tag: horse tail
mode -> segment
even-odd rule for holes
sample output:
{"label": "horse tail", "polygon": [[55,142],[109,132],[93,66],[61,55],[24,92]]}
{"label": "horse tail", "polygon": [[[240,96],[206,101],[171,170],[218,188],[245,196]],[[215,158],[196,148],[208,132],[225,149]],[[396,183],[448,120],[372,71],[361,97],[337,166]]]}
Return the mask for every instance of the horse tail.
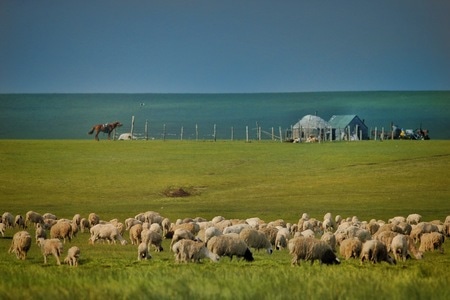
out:
{"label": "horse tail", "polygon": [[91,131],[88,132],[88,134],[93,134],[94,130],[95,130],[95,126],[93,126]]}

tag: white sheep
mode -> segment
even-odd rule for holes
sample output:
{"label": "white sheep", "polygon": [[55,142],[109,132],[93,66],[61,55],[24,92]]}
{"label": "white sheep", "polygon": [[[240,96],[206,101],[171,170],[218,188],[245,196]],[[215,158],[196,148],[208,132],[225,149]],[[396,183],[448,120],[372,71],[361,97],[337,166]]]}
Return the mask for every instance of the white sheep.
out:
{"label": "white sheep", "polygon": [[443,244],[445,240],[445,236],[443,234],[436,232],[432,232],[430,233],[424,233],[421,237],[419,251],[425,252],[428,251],[432,251],[438,249],[439,249],[440,253],[444,253],[444,251]]}
{"label": "white sheep", "polygon": [[26,231],[20,231],[14,234],[12,242],[8,252],[11,253],[15,253],[16,257],[21,260],[25,260],[28,252],[31,246],[31,238],[30,234]]}
{"label": "white sheep", "polygon": [[327,232],[323,232],[325,233],[321,236],[320,240],[326,242],[329,246],[330,244],[331,249],[335,252],[336,252],[336,238],[334,234],[328,231]]}
{"label": "white sheep", "polygon": [[73,247],[69,248],[68,253],[65,259],[64,258],[64,263],[66,263],[70,266],[78,266],[78,264],[80,253],[80,249],[76,246],[71,246]]}
{"label": "white sheep", "polygon": [[406,221],[407,223],[412,225],[416,225],[420,223],[422,219],[422,216],[418,214],[411,214],[407,216]]}
{"label": "white sheep", "polygon": [[173,235],[172,240],[170,244],[170,248],[172,248],[173,244],[182,239],[186,239],[195,240],[196,238],[194,234],[190,231],[182,228],[175,230]]}
{"label": "white sheep", "polygon": [[40,246],[44,259],[44,264],[47,264],[47,256],[49,255],[53,255],[57,261],[57,265],[61,265],[60,258],[61,255],[63,251],[63,246],[62,242],[58,239],[57,238],[53,239],[46,239],[40,238],[38,241],[38,245]]}
{"label": "white sheep", "polygon": [[234,255],[239,258],[242,258],[247,261],[250,262],[254,260],[253,256],[249,248],[246,243],[236,235],[231,234],[227,235],[213,236],[208,242],[207,247],[211,252],[219,256],[229,256],[231,261]]}
{"label": "white sheep", "polygon": [[288,242],[288,246],[289,252],[292,256],[292,260],[291,262],[293,266],[298,264],[300,260],[311,261],[312,265],[316,259],[321,263],[328,264],[340,264],[340,260],[336,256],[332,249],[326,242],[318,240],[314,238],[295,237]]}
{"label": "white sheep", "polygon": [[416,226],[412,228],[410,235],[414,240],[415,243],[417,243],[421,240],[421,236],[426,233],[437,232],[438,232],[439,229],[437,225],[427,222],[421,222],[416,225]]}
{"label": "white sheep", "polygon": [[246,228],[248,228],[252,227],[248,224],[244,224],[246,223],[242,224],[237,224],[230,226],[224,228],[223,233],[224,234],[232,233],[236,233],[239,234],[242,230]]}
{"label": "white sheep", "polygon": [[158,252],[163,251],[162,242],[162,235],[157,232],[148,229],[144,229],[141,233],[141,241],[145,243],[150,246],[151,245],[155,246],[155,251]]}
{"label": "white sheep", "polygon": [[198,239],[206,244],[213,236],[218,236],[223,234],[221,230],[214,226],[213,226],[203,229],[200,230],[197,236],[197,240]]}
{"label": "white sheep", "polygon": [[268,254],[272,254],[272,244],[264,233],[255,229],[251,228],[247,228],[243,230],[239,233],[239,237],[251,248],[253,248],[257,250],[262,249],[266,249],[266,250]]}
{"label": "white sheep", "polygon": [[397,260],[397,261],[401,259],[406,262],[408,251],[408,240],[406,235],[400,234],[396,236],[392,239],[392,240],[390,248],[394,256],[395,260]]}
{"label": "white sheep", "polygon": [[275,246],[277,250],[281,250],[287,247],[287,244],[290,238],[290,232],[288,228],[280,228],[277,233],[275,240]]}
{"label": "white sheep", "polygon": [[220,256],[212,252],[207,248],[203,242],[198,242],[196,241],[183,239],[177,242],[173,245],[172,250],[175,254],[175,258],[177,262],[185,262],[183,263],[191,262],[195,262],[197,263],[201,261],[201,259],[208,258],[212,261],[215,262],[219,261]]}
{"label": "white sheep", "polygon": [[353,238],[343,240],[340,244],[340,255],[346,259],[347,260],[351,258],[359,258],[361,253],[362,248],[362,244],[361,240],[355,237]]}
{"label": "white sheep", "polygon": [[4,212],[1,218],[1,223],[5,224],[6,228],[13,228],[15,223],[14,222],[14,216],[9,212]]}
{"label": "white sheep", "polygon": [[129,237],[132,245],[135,245],[133,244],[139,245],[141,241],[141,234],[143,230],[143,227],[141,223],[138,223],[134,225],[129,229]]}
{"label": "white sheep", "polygon": [[127,231],[131,229],[131,227],[137,224],[138,224],[142,225],[143,221],[142,223],[141,221],[134,218],[126,218],[124,224],[125,222],[125,230]]}
{"label": "white sheep", "polygon": [[53,240],[54,238],[63,239],[64,243],[66,243],[66,239],[70,240],[68,241],[70,242],[73,236],[73,230],[72,226],[69,222],[65,221],[60,221],[62,222],[58,222],[51,227],[50,232],[50,236]]}
{"label": "white sheep", "polygon": [[396,264],[396,261],[393,259],[388,255],[388,251],[386,245],[382,242],[378,240],[367,240],[363,245],[360,256],[361,258],[361,263],[362,263],[366,260],[370,261],[373,263],[378,263],[384,261],[389,263],[390,264]]}
{"label": "white sheep", "polygon": [[142,260],[142,259],[146,260],[150,258],[151,259],[152,257],[149,252],[148,247],[148,243],[146,242],[141,242],[138,246],[138,260]]}
{"label": "white sheep", "polygon": [[94,244],[97,240],[101,239],[102,240],[107,240],[109,244],[112,242],[115,244],[118,239],[122,245],[126,245],[127,244],[126,240],[122,237],[117,227],[116,227],[112,224],[107,223],[109,224],[99,224],[95,225],[92,227],[90,229],[91,236],[89,240],[91,244]]}

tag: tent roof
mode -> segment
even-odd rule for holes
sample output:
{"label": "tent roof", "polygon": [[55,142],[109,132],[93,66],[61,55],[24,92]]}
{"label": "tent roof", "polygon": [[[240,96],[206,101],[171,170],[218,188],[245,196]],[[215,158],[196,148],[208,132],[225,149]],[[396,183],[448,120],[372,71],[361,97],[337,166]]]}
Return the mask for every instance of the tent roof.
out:
{"label": "tent roof", "polygon": [[306,115],[298,122],[292,127],[296,128],[300,128],[298,127],[307,128],[323,128],[330,127],[330,124],[321,118],[317,116],[313,115]]}
{"label": "tent roof", "polygon": [[358,118],[357,115],[334,115],[330,118],[329,123],[332,128],[344,128],[350,124],[355,118]]}

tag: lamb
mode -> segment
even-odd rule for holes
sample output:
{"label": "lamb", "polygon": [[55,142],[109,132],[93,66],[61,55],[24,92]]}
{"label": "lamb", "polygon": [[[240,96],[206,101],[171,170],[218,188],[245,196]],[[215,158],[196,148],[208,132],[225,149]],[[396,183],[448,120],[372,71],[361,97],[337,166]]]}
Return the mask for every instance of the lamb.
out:
{"label": "lamb", "polygon": [[148,249],[148,243],[146,242],[141,242],[138,246],[138,260],[142,260],[143,259],[147,260],[149,258],[151,259],[152,257],[149,252]]}
{"label": "lamb", "polygon": [[201,259],[205,258],[209,258],[211,261],[215,262],[219,261],[220,257],[219,255],[213,253],[207,248],[203,242],[200,242],[189,240],[184,239],[177,242],[173,245],[172,249],[175,253],[176,261],[179,262],[194,262],[198,263]]}
{"label": "lamb", "polygon": [[207,244],[208,250],[215,254],[219,256],[226,256],[230,257],[230,262],[234,256],[238,256],[236,257],[241,258],[251,263],[254,259],[252,254],[249,248],[245,242],[235,235],[229,234],[231,235],[225,235],[215,236],[211,238]]}
{"label": "lamb", "polygon": [[33,211],[29,211],[26,213],[25,220],[26,225],[27,225],[30,223],[38,224],[37,223],[43,224],[44,222],[44,218],[38,213]]}
{"label": "lamb", "polygon": [[21,260],[25,260],[28,252],[31,246],[31,238],[30,234],[26,231],[20,231],[14,234],[12,242],[8,252],[11,253],[15,253],[17,258]]}
{"label": "lamb", "polygon": [[63,239],[64,243],[66,243],[66,239],[70,240],[68,241],[70,242],[73,236],[73,231],[72,226],[69,222],[65,221],[61,221],[52,226],[50,230],[50,236],[53,240],[54,238]]}
{"label": "lamb", "polygon": [[80,249],[76,246],[72,246],[74,247],[69,248],[68,253],[65,259],[64,258],[64,263],[66,263],[70,266],[78,266],[78,264],[80,253]]}
{"label": "lamb", "polygon": [[266,249],[266,250],[268,254],[272,254],[272,245],[271,243],[264,233],[255,229],[251,228],[246,228],[240,232],[239,237],[251,248],[253,248],[257,250],[262,249]]}
{"label": "lamb", "polygon": [[396,264],[396,261],[393,259],[388,255],[388,251],[386,245],[382,242],[378,240],[367,240],[363,245],[360,256],[361,258],[361,263],[362,263],[366,260],[368,260],[372,262],[372,263],[376,263],[384,261],[388,262],[390,264]]}
{"label": "lamb", "polygon": [[109,244],[112,242],[115,244],[117,239],[118,240],[120,241],[122,245],[126,245],[127,244],[126,240],[122,237],[117,228],[112,224],[98,224],[90,228],[90,230],[91,236],[89,240],[91,244],[94,244],[96,240],[102,239],[103,240],[107,240]]}
{"label": "lamb", "polygon": [[426,251],[432,251],[436,249],[439,249],[440,253],[444,253],[444,251],[443,244],[445,240],[445,236],[443,234],[436,232],[432,232],[430,233],[424,233],[421,237],[419,251],[425,252]]}
{"label": "lamb", "polygon": [[47,264],[47,256],[50,255],[54,255],[56,259],[57,263],[57,265],[61,265],[60,258],[61,254],[63,250],[63,246],[62,242],[58,239],[57,238],[47,239],[40,238],[38,241],[38,244],[44,257],[44,264]]}
{"label": "lamb", "polygon": [[158,252],[163,251],[162,242],[162,235],[157,232],[147,229],[146,229],[141,232],[141,241],[147,244],[148,245],[152,245],[155,247],[155,251]]}
{"label": "lamb", "polygon": [[332,249],[326,242],[318,240],[314,238],[299,237],[295,237],[289,241],[288,246],[289,252],[292,256],[292,260],[291,262],[293,266],[298,264],[300,260],[311,261],[312,265],[316,259],[322,264],[323,263],[328,265],[333,264],[340,264],[340,260],[336,256]]}
{"label": "lamb", "polygon": [[361,253],[363,243],[359,239],[355,237],[355,238],[346,239],[341,242],[340,247],[340,255],[342,256],[347,260],[351,258],[359,258]]}

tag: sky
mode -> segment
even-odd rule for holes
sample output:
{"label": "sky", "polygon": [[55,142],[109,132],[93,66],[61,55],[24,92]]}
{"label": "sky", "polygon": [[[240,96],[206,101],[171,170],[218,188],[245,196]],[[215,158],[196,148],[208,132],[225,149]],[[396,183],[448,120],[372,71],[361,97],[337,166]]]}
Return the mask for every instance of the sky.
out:
{"label": "sky", "polygon": [[352,0],[332,1],[201,0],[120,1],[116,0],[95,1],[1,0],[0,5],[0,93],[224,93],[413,90],[450,90],[450,0]]}

